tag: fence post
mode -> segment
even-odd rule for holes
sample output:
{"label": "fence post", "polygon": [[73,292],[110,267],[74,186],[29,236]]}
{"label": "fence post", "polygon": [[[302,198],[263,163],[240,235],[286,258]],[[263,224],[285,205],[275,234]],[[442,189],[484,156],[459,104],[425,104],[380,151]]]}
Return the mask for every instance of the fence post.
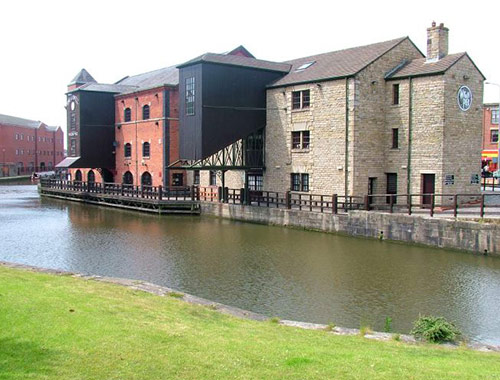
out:
{"label": "fence post", "polygon": [[409,194],[407,199],[408,205],[408,215],[412,215],[412,196],[413,195]]}
{"label": "fence post", "polygon": [[435,194],[431,194],[431,199],[430,212],[430,216],[433,217],[434,215],[435,196]]}
{"label": "fence post", "polygon": [[223,202],[223,188],[219,186],[217,189],[217,194],[218,202]]}
{"label": "fence post", "polygon": [[392,195],[390,195],[390,211],[391,215],[393,213],[394,203],[394,196]]}
{"label": "fence post", "polygon": [[338,214],[338,196],[337,194],[333,194],[332,199],[332,210],[333,214]]}
{"label": "fence post", "polygon": [[224,187],[223,190],[223,201],[224,203],[228,203],[229,195],[229,189],[228,187]]}
{"label": "fence post", "polygon": [[480,209],[480,217],[483,218],[485,213],[484,211],[485,207],[484,201],[485,199],[485,194],[481,194]]}
{"label": "fence post", "polygon": [[458,214],[458,195],[456,194],[454,194],[453,199],[454,216],[456,218]]}
{"label": "fence post", "polygon": [[163,189],[162,185],[159,185],[158,188],[158,199],[161,201],[163,197],[162,191],[163,193]]}
{"label": "fence post", "polygon": [[291,209],[291,193],[290,191],[286,191],[285,196],[286,207],[287,209]]}
{"label": "fence post", "polygon": [[364,197],[364,203],[365,209],[366,211],[370,211],[370,206],[369,197],[370,196],[366,195]]}
{"label": "fence post", "polygon": [[244,188],[240,188],[240,204],[244,204],[245,193],[245,189]]}
{"label": "fence post", "polygon": [[141,185],[140,190],[141,198],[144,198],[144,185]]}

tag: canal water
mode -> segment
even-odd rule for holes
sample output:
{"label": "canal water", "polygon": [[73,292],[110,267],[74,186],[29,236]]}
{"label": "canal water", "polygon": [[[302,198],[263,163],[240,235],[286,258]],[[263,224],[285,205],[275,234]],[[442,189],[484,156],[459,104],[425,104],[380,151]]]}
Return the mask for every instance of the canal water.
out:
{"label": "canal water", "polygon": [[0,260],[92,274],[145,280],[226,304],[280,318],[322,323],[334,323],[339,326],[359,328],[363,324],[383,332],[386,316],[391,318],[394,332],[408,333],[414,321],[421,314],[439,315],[454,321],[469,339],[492,344],[500,344],[500,259],[458,252],[299,230],[242,223],[208,217],[182,216],[158,216],[44,198],[40,198],[34,185],[2,185],[0,189]]}

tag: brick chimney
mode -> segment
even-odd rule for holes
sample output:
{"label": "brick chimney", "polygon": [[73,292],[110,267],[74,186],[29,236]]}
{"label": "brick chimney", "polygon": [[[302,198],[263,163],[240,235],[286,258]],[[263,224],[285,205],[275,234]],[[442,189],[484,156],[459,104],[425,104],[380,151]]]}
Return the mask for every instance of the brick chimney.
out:
{"label": "brick chimney", "polygon": [[448,33],[449,29],[445,27],[443,23],[436,27],[436,22],[433,22],[431,27],[427,29],[427,61],[436,61],[444,57],[448,54]]}

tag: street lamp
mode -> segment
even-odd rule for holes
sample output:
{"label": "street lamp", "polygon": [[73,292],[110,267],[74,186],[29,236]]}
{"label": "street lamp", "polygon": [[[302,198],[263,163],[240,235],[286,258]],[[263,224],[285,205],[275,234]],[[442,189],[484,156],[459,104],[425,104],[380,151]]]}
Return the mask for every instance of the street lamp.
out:
{"label": "street lamp", "polygon": [[[500,84],[487,81],[484,83],[487,84],[492,85],[498,87],[499,91],[498,108],[497,118],[497,122],[499,125],[500,127]],[[500,139],[498,139],[497,144],[497,154],[498,152],[497,161],[497,171],[500,170]]]}

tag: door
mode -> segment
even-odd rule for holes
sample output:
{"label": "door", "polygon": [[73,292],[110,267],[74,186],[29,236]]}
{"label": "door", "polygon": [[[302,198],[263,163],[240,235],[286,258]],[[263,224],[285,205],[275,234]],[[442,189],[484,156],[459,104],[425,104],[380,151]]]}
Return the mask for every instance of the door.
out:
{"label": "door", "polygon": [[430,205],[431,203],[432,195],[430,195],[435,193],[435,174],[422,174],[422,193],[424,194],[422,197],[422,204],[425,205]]}

